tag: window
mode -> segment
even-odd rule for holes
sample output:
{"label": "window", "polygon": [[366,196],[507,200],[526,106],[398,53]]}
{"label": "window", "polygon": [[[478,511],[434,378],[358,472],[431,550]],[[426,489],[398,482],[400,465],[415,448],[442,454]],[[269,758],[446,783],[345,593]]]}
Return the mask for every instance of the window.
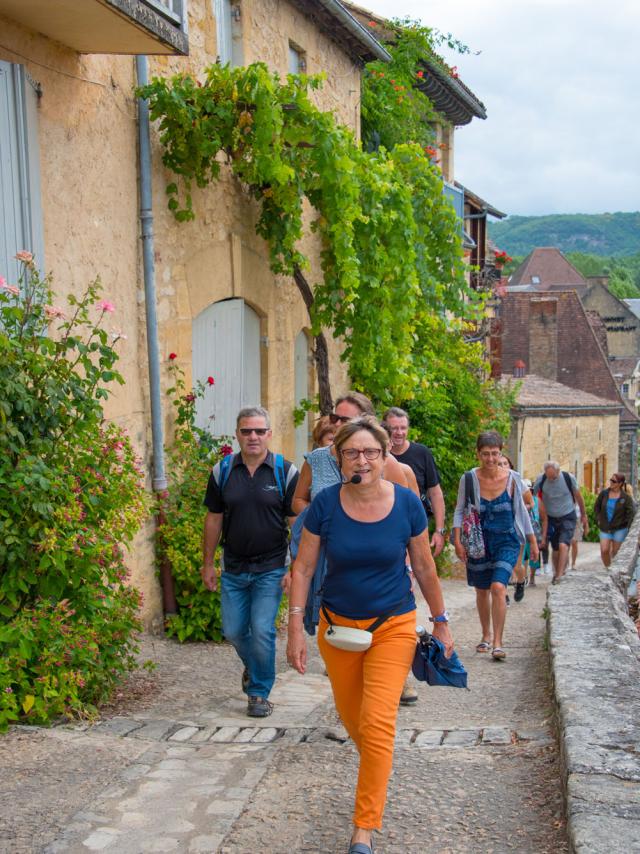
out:
{"label": "window", "polygon": [[15,283],[18,275],[18,265],[14,258],[17,251],[25,249],[33,253],[38,267],[44,268],[44,250],[41,207],[39,164],[37,98],[36,86],[30,79],[23,66],[0,61],[0,275]]}
{"label": "window", "polygon": [[531,279],[532,284],[540,284],[540,277],[538,276],[533,275],[532,274]]}
{"label": "window", "polygon": [[153,7],[162,14],[179,24],[182,22],[184,2],[184,0],[144,0],[145,4]]}
{"label": "window", "polygon": [[[241,299],[228,299],[210,305],[196,317],[193,324],[192,371],[194,384],[200,380],[205,386],[205,397],[198,399],[196,407],[196,425],[207,430],[216,436],[235,435],[236,415],[243,406],[261,405],[261,353],[260,320],[256,312]],[[214,384],[210,386],[207,381],[209,376],[213,376]]]}
{"label": "window", "polygon": [[295,44],[289,42],[288,55],[288,73],[295,74],[306,73],[307,67],[305,52]]}
{"label": "window", "polygon": [[228,64],[235,67],[243,65],[242,45],[241,12],[241,6],[239,2],[231,2],[231,0],[213,0],[216,23],[217,53],[217,61],[223,66]]}
{"label": "window", "polygon": [[623,383],[622,386],[622,393],[625,397],[629,397],[629,393],[630,385],[629,383]]}

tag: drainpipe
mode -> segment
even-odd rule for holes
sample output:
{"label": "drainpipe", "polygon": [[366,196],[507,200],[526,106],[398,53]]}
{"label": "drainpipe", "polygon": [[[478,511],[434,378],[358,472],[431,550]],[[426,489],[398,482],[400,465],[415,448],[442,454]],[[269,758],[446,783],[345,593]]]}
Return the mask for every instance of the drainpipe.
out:
{"label": "drainpipe", "polygon": [[[152,440],[153,488],[160,498],[167,488],[164,459],[164,444],[156,302],[152,197],[149,106],[147,101],[140,98],[138,102],[140,198],[140,213],[145,299],[147,349],[148,357]],[[176,614],[177,608],[170,563],[165,559],[160,566],[160,576],[163,593],[163,605],[165,614]],[[146,55],[137,55],[136,60],[137,80],[139,87],[148,84],[148,68]],[[163,514],[160,510],[156,522],[157,527],[163,523]]]}

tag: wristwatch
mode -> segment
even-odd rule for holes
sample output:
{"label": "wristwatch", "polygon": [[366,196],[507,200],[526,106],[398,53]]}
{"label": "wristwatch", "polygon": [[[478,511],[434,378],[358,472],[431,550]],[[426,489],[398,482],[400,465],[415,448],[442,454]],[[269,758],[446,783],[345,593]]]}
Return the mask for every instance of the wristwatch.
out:
{"label": "wristwatch", "polygon": [[439,528],[434,532],[443,536],[444,537],[446,533],[446,528]]}
{"label": "wristwatch", "polygon": [[429,621],[433,623],[449,623],[449,613],[446,609],[441,615],[435,616],[430,616]]}

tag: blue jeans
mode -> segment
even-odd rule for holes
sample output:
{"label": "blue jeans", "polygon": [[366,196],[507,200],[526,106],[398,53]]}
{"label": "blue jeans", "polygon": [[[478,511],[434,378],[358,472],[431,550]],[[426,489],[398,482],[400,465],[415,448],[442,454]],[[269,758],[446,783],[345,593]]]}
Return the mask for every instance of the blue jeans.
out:
{"label": "blue jeans", "polygon": [[275,666],[276,636],[275,621],[283,592],[281,584],[287,568],[281,568],[264,572],[232,574],[226,571],[221,574],[221,603],[223,632],[227,640],[233,645],[249,674],[248,695],[268,698],[275,680]]}

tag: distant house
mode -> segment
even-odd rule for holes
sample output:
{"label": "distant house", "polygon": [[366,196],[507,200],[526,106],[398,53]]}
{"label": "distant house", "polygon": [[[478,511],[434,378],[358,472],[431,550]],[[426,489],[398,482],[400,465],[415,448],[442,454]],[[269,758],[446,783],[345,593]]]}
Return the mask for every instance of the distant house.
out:
{"label": "distant house", "polygon": [[[611,410],[610,404],[614,405],[619,415],[617,456],[609,446],[605,474],[612,471],[609,462],[617,457],[617,467],[626,474],[633,485],[637,480],[637,430],[640,422],[633,406],[624,398],[611,370],[610,364],[575,289],[542,292],[525,287],[521,290],[510,288],[500,303],[491,339],[490,354],[492,365],[492,375],[497,378],[517,372],[516,363],[524,363],[526,375],[532,374],[544,381],[569,387],[608,402],[602,412],[602,417]],[[578,473],[578,482],[585,483],[584,462],[583,471]],[[594,489],[599,479],[595,475],[591,483]],[[591,399],[590,407],[596,404]]]}
{"label": "distant house", "polygon": [[516,402],[511,411],[512,425],[507,445],[508,455],[522,475],[533,480],[541,473],[545,462],[550,459],[557,460],[563,469],[572,473],[580,484],[591,491],[598,491],[604,487],[609,474],[618,470],[619,418],[623,405],[533,374],[516,377],[505,373],[502,382],[515,382],[519,384]]}

